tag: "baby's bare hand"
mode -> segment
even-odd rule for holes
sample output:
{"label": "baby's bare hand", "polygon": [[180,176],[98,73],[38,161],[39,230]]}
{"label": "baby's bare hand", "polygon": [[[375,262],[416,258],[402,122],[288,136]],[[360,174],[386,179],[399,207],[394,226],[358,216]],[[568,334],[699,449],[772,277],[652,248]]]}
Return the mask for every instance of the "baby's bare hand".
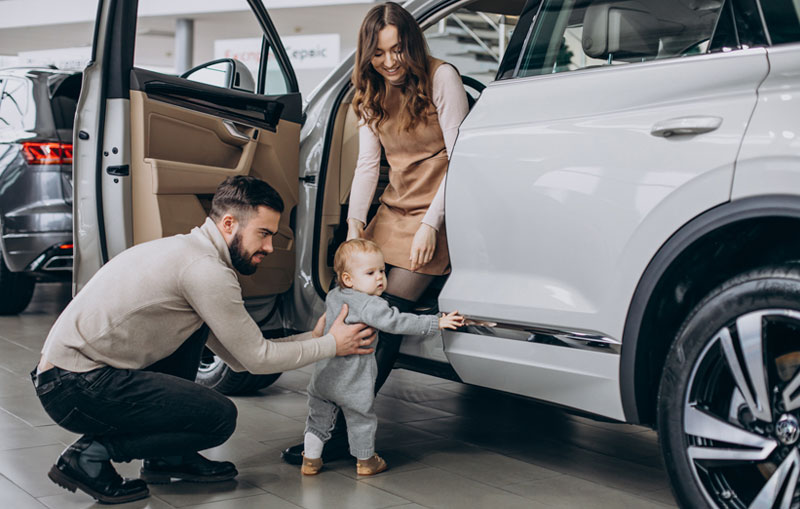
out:
{"label": "baby's bare hand", "polygon": [[464,326],[465,321],[464,317],[458,314],[458,311],[454,311],[447,314],[443,313],[439,320],[439,329],[456,329],[460,327]]}

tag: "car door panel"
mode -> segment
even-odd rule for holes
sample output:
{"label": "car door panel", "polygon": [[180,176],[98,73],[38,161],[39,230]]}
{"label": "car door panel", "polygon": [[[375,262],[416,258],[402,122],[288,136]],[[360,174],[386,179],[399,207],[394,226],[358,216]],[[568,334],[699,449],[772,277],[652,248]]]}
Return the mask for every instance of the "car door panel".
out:
{"label": "car door panel", "polygon": [[[251,102],[239,96],[249,94],[197,84],[174,83],[182,78],[166,77],[136,69],[134,82],[145,90],[131,90],[132,133],[131,170],[133,185],[133,244],[185,232],[204,221],[210,206],[210,198],[221,181],[231,175],[253,175],[270,182],[283,197],[287,212],[293,209],[297,201],[297,151],[292,149],[299,139],[299,124],[273,115],[284,111],[283,103],[263,96]],[[294,269],[294,240],[287,213],[283,215],[275,242],[275,252],[264,260],[255,275],[241,277],[244,297],[251,297],[281,293],[290,287]],[[158,86],[155,93],[150,85],[155,82]]]}
{"label": "car door panel", "polygon": [[290,222],[298,197],[298,155],[302,105],[294,74],[267,13],[260,2],[248,2],[273,54],[277,55],[289,92],[276,96],[212,86],[179,77],[132,67],[137,2],[99,1],[93,61],[85,73],[85,92],[79,102],[76,126],[76,207],[74,292],[79,290],[97,269],[111,257],[134,244],[189,231],[205,221],[216,187],[229,175],[254,175],[272,184],[284,200],[285,208],[274,243],[275,252],[263,261],[254,275],[240,277],[244,297],[272,296],[287,291],[291,285],[295,268],[294,235]]}
{"label": "car door panel", "polygon": [[[764,48],[720,54],[571,72],[490,84],[462,126],[448,173],[446,204],[448,239],[453,271],[440,297],[440,307],[496,322],[574,332],[619,340],[637,279],[667,237],[693,217],[729,199],[734,163],[746,126],[755,105],[757,87],[768,71]],[[502,339],[486,338],[476,344],[457,334],[445,333],[445,350],[459,375],[467,382],[513,391],[510,378],[492,374],[491,360],[477,345],[494,344],[492,356],[513,364],[539,361],[544,346],[528,340],[526,357]],[[652,134],[653,127],[666,120],[712,116],[723,120],[713,132],[665,137]],[[587,391],[618,390],[618,383],[598,385],[580,356],[566,354],[552,357],[552,370],[584,374]],[[547,385],[528,383],[525,394],[577,407],[585,406],[584,396],[549,391]],[[619,408],[607,406],[595,412],[619,418]],[[616,401],[618,396],[597,393],[596,401]]]}

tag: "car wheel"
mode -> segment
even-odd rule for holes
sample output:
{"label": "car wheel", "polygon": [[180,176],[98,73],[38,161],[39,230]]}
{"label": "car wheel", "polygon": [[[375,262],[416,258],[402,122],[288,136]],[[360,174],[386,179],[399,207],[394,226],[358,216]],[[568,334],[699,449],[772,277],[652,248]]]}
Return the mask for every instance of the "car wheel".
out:
{"label": "car wheel", "polygon": [[23,311],[31,301],[35,285],[34,278],[24,273],[16,273],[11,271],[7,266],[1,254],[0,255],[0,315],[10,315],[17,314]]}
{"label": "car wheel", "polygon": [[800,271],[795,266],[756,270],[730,280],[697,305],[680,330],[667,358],[658,396],[658,428],[665,462],[677,500],[684,507],[796,507],[800,500],[796,492],[800,463],[798,444],[800,432]]}
{"label": "car wheel", "polygon": [[196,383],[216,390],[227,395],[238,395],[250,393],[266,387],[272,384],[280,377],[281,373],[265,375],[255,375],[248,372],[235,372],[223,361],[209,350],[205,349],[196,378]]}

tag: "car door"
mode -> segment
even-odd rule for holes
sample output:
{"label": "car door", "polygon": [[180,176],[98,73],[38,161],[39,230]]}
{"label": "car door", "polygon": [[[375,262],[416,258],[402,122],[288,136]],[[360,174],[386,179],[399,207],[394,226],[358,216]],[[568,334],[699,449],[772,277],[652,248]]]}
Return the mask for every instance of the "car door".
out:
{"label": "car door", "polygon": [[[254,175],[267,181],[281,194],[286,206],[274,244],[275,252],[264,260],[254,275],[241,277],[244,297],[277,295],[289,289],[294,275],[294,235],[289,222],[298,199],[298,152],[302,107],[297,82],[277,33],[261,0],[249,0],[239,9],[256,28],[262,40],[256,91],[217,86],[138,66],[133,60],[137,39],[137,16],[137,1],[101,0],[98,7],[92,59],[84,74],[84,83],[76,114],[74,162],[75,258],[72,291],[78,291],[104,262],[130,246],[169,235],[187,233],[205,220],[215,188],[230,175]],[[277,75],[281,84],[276,88],[271,85]],[[207,24],[214,27],[213,14]]]}
{"label": "car door", "polygon": [[729,200],[736,155],[757,100],[756,90],[768,71],[765,48],[745,44],[736,37],[740,1],[694,3],[681,0],[594,1],[544,0],[522,17],[533,21],[527,30],[516,29],[519,58],[500,70],[502,79],[488,86],[461,128],[449,169],[446,199],[447,230],[453,271],[440,297],[440,308],[496,323],[497,327],[473,327],[466,333],[445,333],[445,352],[461,378],[468,382],[522,394],[624,420],[619,388],[621,339],[629,304],[642,272],[670,235],[695,216]]}

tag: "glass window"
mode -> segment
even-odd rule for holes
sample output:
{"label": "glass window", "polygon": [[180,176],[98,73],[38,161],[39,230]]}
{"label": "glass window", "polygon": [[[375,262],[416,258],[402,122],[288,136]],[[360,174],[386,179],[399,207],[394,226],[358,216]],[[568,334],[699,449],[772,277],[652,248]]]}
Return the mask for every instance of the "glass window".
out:
{"label": "glass window", "polygon": [[800,41],[800,0],[769,0],[761,3],[762,8],[770,36],[773,44],[782,44]]}
{"label": "glass window", "polygon": [[673,0],[545,0],[534,27],[520,65],[519,76],[528,76],[570,71],[592,67],[627,64],[665,58],[681,57],[706,53],[720,13],[723,2],[716,0],[699,0],[691,3]]}
{"label": "glass window", "polygon": [[57,87],[51,99],[52,108],[56,129],[72,129],[74,124],[74,120],[77,104],[79,98],[82,75],[78,74],[66,78]]}
{"label": "glass window", "polygon": [[[179,76],[188,70],[216,60],[231,58],[244,63],[244,73],[249,72],[249,76],[241,77],[248,86],[234,88],[256,92],[263,53],[264,32],[247,0],[226,0],[226,11],[200,16],[190,20],[169,21],[159,17],[140,16],[137,22],[136,44],[134,58],[135,67]],[[273,50],[269,48],[264,75],[264,93],[271,95],[286,94],[289,90],[285,71],[281,68]],[[192,73],[191,80],[215,86],[230,87],[230,66],[223,64],[214,64]],[[184,54],[187,50],[190,55],[188,61],[179,61],[178,53]],[[188,44],[181,44],[180,40],[190,40]]]}
{"label": "glass window", "polygon": [[28,80],[13,78],[0,78],[0,128],[8,128],[22,130],[26,129],[26,117],[30,117],[29,113],[30,99],[30,88]]}
{"label": "glass window", "polygon": [[443,60],[455,66],[463,76],[468,76],[486,84],[494,80],[500,63],[518,19],[517,15],[506,12],[502,12],[505,2],[498,2],[497,9],[492,11],[492,3],[484,2],[481,6],[483,10],[478,10],[469,6],[456,10],[426,29],[424,33],[432,56]]}

